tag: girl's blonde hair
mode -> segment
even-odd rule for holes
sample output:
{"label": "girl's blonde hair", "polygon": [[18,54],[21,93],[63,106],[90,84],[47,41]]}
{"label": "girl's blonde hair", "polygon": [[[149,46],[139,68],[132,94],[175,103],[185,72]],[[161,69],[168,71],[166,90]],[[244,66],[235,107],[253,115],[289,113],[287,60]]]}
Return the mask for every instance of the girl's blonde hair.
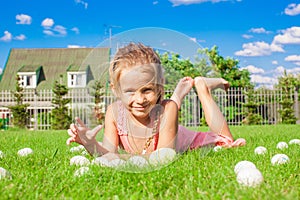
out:
{"label": "girl's blonde hair", "polygon": [[158,54],[150,47],[148,47],[140,43],[134,44],[136,43],[131,43],[126,46],[119,49],[110,64],[109,73],[110,77],[111,85],[117,97],[119,97],[120,93],[119,89],[120,89],[119,81],[122,71],[126,69],[131,69],[135,67],[140,66],[145,68],[146,72],[153,73],[154,77],[154,81],[157,85],[157,90],[159,98],[158,101],[161,101],[164,94],[163,86],[164,84],[163,70],[161,64],[160,58]]}

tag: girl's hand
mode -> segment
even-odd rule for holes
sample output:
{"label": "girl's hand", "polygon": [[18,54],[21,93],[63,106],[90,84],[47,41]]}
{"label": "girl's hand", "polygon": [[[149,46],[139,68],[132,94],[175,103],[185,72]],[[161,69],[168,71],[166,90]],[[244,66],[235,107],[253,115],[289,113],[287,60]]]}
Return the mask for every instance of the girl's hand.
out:
{"label": "girl's hand", "polygon": [[70,137],[70,139],[69,137],[66,142],[69,146],[70,143],[75,142],[85,146],[90,144],[96,142],[96,136],[103,126],[101,125],[97,126],[93,129],[91,130],[85,126],[85,125],[80,118],[76,117],[75,120],[76,121],[78,125],[74,124],[72,124],[70,125],[70,129],[68,129],[68,133]]}

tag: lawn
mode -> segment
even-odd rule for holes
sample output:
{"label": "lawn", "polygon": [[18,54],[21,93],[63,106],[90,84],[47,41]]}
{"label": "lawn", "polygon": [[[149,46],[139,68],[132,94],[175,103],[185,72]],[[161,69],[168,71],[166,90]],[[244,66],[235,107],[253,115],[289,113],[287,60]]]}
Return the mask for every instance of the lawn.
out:
{"label": "lawn", "polygon": [[[246,139],[248,145],[238,148],[226,149],[216,152],[209,148],[205,148],[185,153],[181,155],[173,162],[167,166],[160,169],[145,173],[130,173],[112,168],[90,165],[90,172],[79,177],[73,176],[79,166],[70,165],[70,159],[79,153],[71,152],[70,148],[77,145],[67,146],[65,142],[68,136],[66,131],[24,131],[10,130],[0,132],[0,149],[5,155],[0,161],[0,167],[7,169],[12,175],[12,179],[0,178],[0,199],[294,199],[300,199],[300,145],[294,144],[283,150],[276,149],[276,144],[281,141],[289,142],[291,139],[300,138],[300,125],[276,125],[272,126],[246,126],[230,127],[235,138],[242,137]],[[241,160],[248,160],[254,163],[263,175],[264,180],[258,187],[246,187],[238,184],[234,170],[234,166]],[[286,164],[272,166],[271,157],[278,153],[283,153],[289,156],[290,162]],[[35,152],[27,157],[21,157],[17,155],[18,150],[29,147]],[[253,150],[258,146],[264,146],[269,150],[263,155],[256,155]],[[85,156],[92,161],[90,156]]]}

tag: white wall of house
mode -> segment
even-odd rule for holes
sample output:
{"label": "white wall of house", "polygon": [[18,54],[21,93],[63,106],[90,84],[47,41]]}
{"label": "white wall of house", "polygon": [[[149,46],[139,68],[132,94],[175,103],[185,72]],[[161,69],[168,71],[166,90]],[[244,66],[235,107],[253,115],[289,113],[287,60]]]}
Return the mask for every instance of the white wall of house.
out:
{"label": "white wall of house", "polygon": [[67,72],[68,82],[68,87],[71,88],[79,88],[86,87],[87,77],[86,78],[86,73],[84,72]]}
{"label": "white wall of house", "polygon": [[35,72],[18,72],[18,75],[20,79],[19,82],[22,87],[27,88],[36,88],[37,84],[37,77]]}

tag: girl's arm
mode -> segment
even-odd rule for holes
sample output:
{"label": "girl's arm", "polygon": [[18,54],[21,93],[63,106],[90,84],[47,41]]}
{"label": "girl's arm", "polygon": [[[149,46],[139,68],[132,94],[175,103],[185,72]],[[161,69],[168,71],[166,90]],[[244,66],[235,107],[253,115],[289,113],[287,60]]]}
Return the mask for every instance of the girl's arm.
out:
{"label": "girl's arm", "polygon": [[162,148],[170,148],[175,149],[175,144],[176,136],[178,128],[178,108],[177,104],[173,101],[171,100],[167,100],[163,103],[164,107],[164,111],[160,124],[159,139],[157,149]]}
{"label": "girl's arm", "polygon": [[117,127],[114,114],[113,111],[113,104],[109,105],[106,112],[105,121],[105,128],[104,132],[103,145],[109,152],[113,153],[117,153],[118,148],[119,144],[119,138],[117,130]]}

